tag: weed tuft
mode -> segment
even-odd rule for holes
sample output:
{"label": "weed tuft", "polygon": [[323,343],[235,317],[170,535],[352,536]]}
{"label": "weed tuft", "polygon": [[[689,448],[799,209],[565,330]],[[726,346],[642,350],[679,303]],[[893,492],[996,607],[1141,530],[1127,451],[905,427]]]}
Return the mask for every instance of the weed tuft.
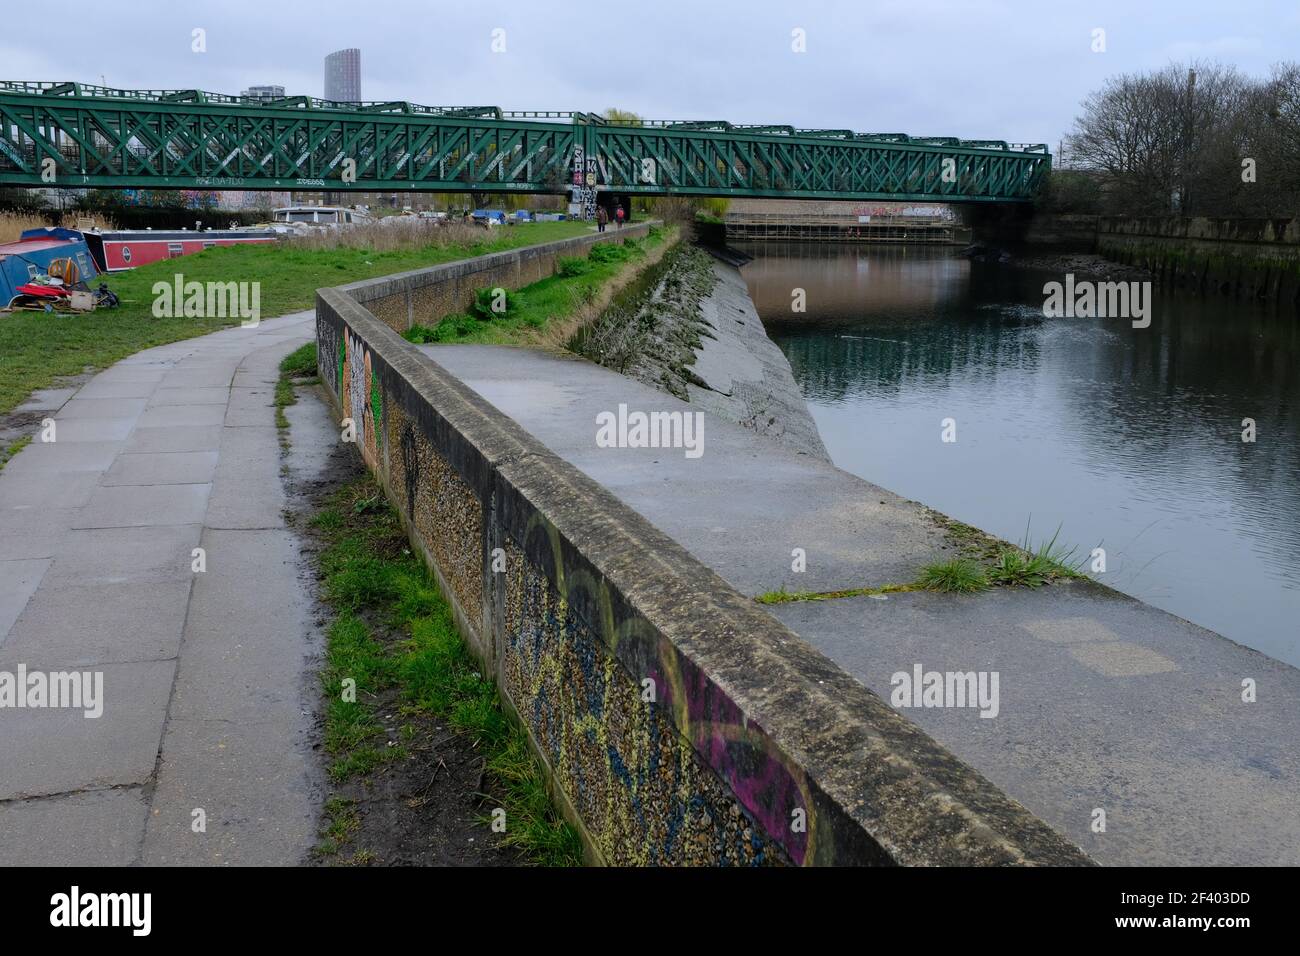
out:
{"label": "weed tuft", "polygon": [[923,567],[916,585],[927,590],[956,593],[973,593],[986,589],[989,585],[988,575],[984,568],[976,562],[965,558],[960,558],[942,562],[936,562]]}

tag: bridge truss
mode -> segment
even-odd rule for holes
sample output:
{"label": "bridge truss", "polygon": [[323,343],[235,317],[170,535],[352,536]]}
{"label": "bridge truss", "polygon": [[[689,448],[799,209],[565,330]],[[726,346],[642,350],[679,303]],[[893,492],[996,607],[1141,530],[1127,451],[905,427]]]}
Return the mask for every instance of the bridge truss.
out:
{"label": "bridge truss", "polygon": [[1046,146],[987,141],[693,121],[611,122],[594,113],[507,112],[494,107],[428,107],[402,102],[337,103],[302,96],[268,100],[191,91],[118,90],[72,83],[0,82],[0,185],[105,188],[563,193],[577,185],[627,194],[961,202],[1025,202],[1031,200],[1051,165]]}

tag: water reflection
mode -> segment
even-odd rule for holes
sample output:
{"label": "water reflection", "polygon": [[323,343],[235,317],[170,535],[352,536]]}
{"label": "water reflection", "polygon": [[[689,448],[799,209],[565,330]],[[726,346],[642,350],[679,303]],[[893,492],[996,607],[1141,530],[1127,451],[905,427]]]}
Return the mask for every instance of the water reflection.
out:
{"label": "water reflection", "polygon": [[[1300,662],[1300,318],[1273,309],[1155,292],[1151,327],[1137,330],[1121,319],[1044,319],[1041,313],[1043,277],[968,263],[945,250],[753,243],[745,276],[770,334],[786,353],[837,465],[1013,540],[1047,538],[1057,530],[1084,555],[1098,544],[1107,550],[1106,582],[1292,664]],[[957,444],[940,442],[940,421],[949,416],[958,422]],[[1242,419],[1256,420],[1258,442],[1241,442]],[[806,290],[807,313],[792,313],[794,289]]]}

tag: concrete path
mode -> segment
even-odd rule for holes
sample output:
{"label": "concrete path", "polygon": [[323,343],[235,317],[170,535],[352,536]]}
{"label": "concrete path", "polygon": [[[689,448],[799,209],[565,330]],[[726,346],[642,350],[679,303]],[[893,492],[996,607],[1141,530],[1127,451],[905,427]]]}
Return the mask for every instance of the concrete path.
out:
{"label": "concrete path", "polygon": [[[279,360],[314,334],[312,313],[297,314],[141,352],[97,375],[72,395],[55,390],[38,397],[57,424],[54,443],[35,441],[0,470],[0,681],[6,674],[71,671],[102,674],[102,717],[87,717],[81,708],[0,709],[0,864],[288,864],[300,861],[315,839],[315,762],[310,752],[314,684],[307,681],[311,619],[294,536],[285,526],[281,455],[272,402]],[[322,405],[312,426],[318,437],[331,434]],[[205,571],[193,571],[195,548],[204,549]]]}
{"label": "concrete path", "polygon": [[[998,715],[986,720],[975,709],[909,708],[908,717],[1103,864],[1300,864],[1300,672],[1171,615],[1085,581],[1039,589],[1001,589],[974,596],[914,593],[771,606],[772,613],[888,701],[898,671],[996,671],[1000,676]],[[780,589],[818,591],[909,582],[926,562],[950,556],[944,536],[916,505],[822,462],[721,420],[707,416],[703,456],[689,460],[681,450],[597,448],[596,415],[625,403],[633,410],[690,411],[690,405],[585,361],[518,349],[471,346],[426,346],[423,350],[542,441],[670,535],[744,594]],[[1242,682],[1250,678],[1258,688],[1257,703],[1242,702]],[[790,570],[795,547],[807,551],[807,572]],[[1105,833],[1092,830],[1096,809],[1106,811]]]}

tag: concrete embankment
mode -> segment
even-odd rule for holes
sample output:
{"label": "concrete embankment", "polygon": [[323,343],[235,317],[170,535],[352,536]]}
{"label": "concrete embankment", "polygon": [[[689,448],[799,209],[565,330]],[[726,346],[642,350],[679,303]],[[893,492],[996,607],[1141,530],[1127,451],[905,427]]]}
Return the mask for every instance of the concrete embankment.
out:
{"label": "concrete embankment", "polygon": [[578,349],[587,358],[690,402],[694,406],[823,461],[828,457],[816,426],[795,381],[789,362],[767,335],[738,269],[696,246],[684,245],[674,252],[644,300],[608,310]]}
{"label": "concrete embankment", "polygon": [[[803,676],[753,661],[754,670],[730,671],[738,688],[767,687],[761,698],[784,708],[776,718],[753,714],[765,728],[779,727],[797,713],[809,727],[826,727],[826,760],[856,767],[864,755],[840,725],[872,727],[900,671],[999,673],[1000,699],[997,715],[987,720],[971,707],[915,707],[901,712],[955,755],[1104,864],[1300,864],[1300,759],[1292,743],[1300,733],[1300,671],[1087,580],[1034,589],[1000,588],[972,596],[919,592],[778,604],[767,609],[805,643],[784,645],[795,658],[824,654],[861,683],[839,709],[822,712],[824,697],[804,698]],[[593,364],[525,350],[467,346],[427,346],[426,355],[564,461],[672,542],[671,552],[657,550],[660,537],[629,545],[619,565],[635,573],[646,558],[756,596],[779,587],[821,592],[914,580],[920,567],[958,553],[923,507],[730,423],[706,416],[704,455],[690,460],[680,450],[599,448],[594,441],[596,415],[622,404],[641,410],[688,411],[691,405]],[[675,596],[699,642],[728,656],[738,628],[758,627],[748,615],[727,625]],[[854,800],[888,819],[891,805],[865,789]],[[1242,699],[1245,679],[1269,690],[1252,703]],[[807,571],[793,573],[790,558],[797,547],[807,551]],[[1094,832],[1096,809],[1106,811],[1106,832]]]}
{"label": "concrete embankment", "polygon": [[[735,545],[752,544],[751,576],[772,578],[771,561],[792,530],[783,524],[791,508],[806,509],[798,539],[810,547],[873,514],[908,538],[889,519],[902,505],[860,502],[846,520],[844,499],[814,517],[820,491],[863,484],[809,455],[709,415],[709,454],[688,464],[671,448],[596,449],[594,415],[626,402],[641,410],[695,411],[677,398],[586,361],[525,349],[462,346],[416,347],[362,305],[379,297],[371,285],[318,292],[317,337],[321,376],[344,417],[353,419],[363,457],[381,480],[454,606],[458,622],[547,765],[557,798],[580,828],[593,859],[613,864],[857,864],[1082,864],[1088,858],[830,661],[727,583],[730,560],[702,561],[701,551],[736,556]],[[779,523],[775,536],[756,536],[755,519],[770,506]],[[770,455],[788,484],[771,484]],[[699,532],[678,536],[673,515]],[[742,532],[728,548],[724,536],[733,527]],[[708,460],[707,470],[690,475],[692,465]],[[415,296],[419,279],[403,280]],[[702,533],[715,547],[698,549]],[[641,490],[628,501],[627,483]]]}
{"label": "concrete embankment", "polygon": [[[1001,694],[997,714],[986,720],[970,708],[918,707],[903,712],[945,747],[1100,861],[1115,864],[1294,864],[1300,861],[1300,820],[1286,808],[1300,804],[1300,762],[1290,742],[1300,733],[1300,672],[1194,625],[1085,580],[1038,589],[1004,588],[970,596],[917,592],[774,604],[769,612],[881,698],[890,698],[895,674],[925,671],[999,674]],[[693,407],[645,384],[574,359],[528,351],[434,345],[426,354],[540,441],[742,594],[756,595],[779,588],[823,592],[912,581],[922,566],[960,551],[924,508],[770,439],[707,413],[705,453],[696,460],[663,448],[612,451],[594,442],[596,415],[617,407],[684,412]],[[790,676],[764,671],[748,675],[772,686]],[[1247,701],[1245,683],[1271,688],[1267,697]],[[814,722],[820,718],[811,701],[788,699]],[[877,715],[857,697],[850,709],[869,722]],[[791,570],[795,548],[807,552],[807,571]],[[697,632],[713,638],[713,621],[691,617]],[[853,764],[858,757],[846,744],[836,758]],[[878,806],[863,793],[861,806]]]}

